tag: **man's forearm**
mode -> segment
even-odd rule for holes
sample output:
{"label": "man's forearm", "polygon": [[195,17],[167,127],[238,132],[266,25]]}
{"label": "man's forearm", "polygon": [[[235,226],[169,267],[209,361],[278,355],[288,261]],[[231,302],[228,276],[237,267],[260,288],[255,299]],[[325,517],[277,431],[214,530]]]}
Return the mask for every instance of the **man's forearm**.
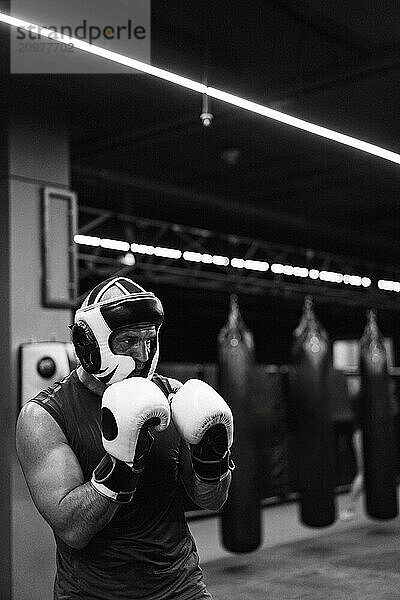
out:
{"label": "man's forearm", "polygon": [[59,526],[55,528],[55,533],[66,543],[72,547],[78,549],[85,547],[93,536],[107,525],[118,510],[119,505],[107,498],[100,495],[89,482],[79,486],[68,493],[59,503],[59,509],[62,515],[62,519]]}

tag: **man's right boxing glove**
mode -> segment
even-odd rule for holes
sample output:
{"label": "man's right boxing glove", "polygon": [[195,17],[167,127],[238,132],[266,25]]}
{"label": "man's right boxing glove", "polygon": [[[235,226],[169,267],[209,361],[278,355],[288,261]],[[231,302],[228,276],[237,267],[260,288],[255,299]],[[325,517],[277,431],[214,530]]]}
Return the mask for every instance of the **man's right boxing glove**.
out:
{"label": "man's right boxing glove", "polygon": [[148,379],[138,377],[128,379],[112,384],[105,390],[102,400],[102,414],[101,425],[103,446],[107,453],[93,472],[91,483],[92,487],[99,493],[117,503],[126,503],[132,500],[141,473],[145,465],[145,459],[150,450],[154,438],[148,428],[153,427],[158,431],[162,431],[168,427],[170,420],[170,410],[168,400],[158,386]]}

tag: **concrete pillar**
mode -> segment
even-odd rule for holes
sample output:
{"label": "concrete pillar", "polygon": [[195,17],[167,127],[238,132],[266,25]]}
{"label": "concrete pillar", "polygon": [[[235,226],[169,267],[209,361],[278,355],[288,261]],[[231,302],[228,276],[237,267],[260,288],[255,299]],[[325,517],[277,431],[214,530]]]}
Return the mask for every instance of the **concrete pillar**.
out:
{"label": "concrete pillar", "polygon": [[[9,95],[9,30],[4,25],[0,31],[0,73],[1,77],[0,96],[0,128],[2,132],[0,144],[0,291],[0,299],[3,306],[1,312],[6,318],[0,318],[0,340],[2,341],[0,353],[0,380],[2,384],[0,390],[0,435],[2,451],[0,453],[0,480],[1,484],[0,493],[0,600],[10,599],[11,585],[11,483],[10,471],[11,465],[12,432],[14,412],[12,402],[9,395],[12,380],[10,344],[10,328],[9,309],[10,269],[8,258],[9,236],[8,222],[9,204],[3,200],[8,196],[8,117]],[[0,0],[0,10],[9,12],[9,0]]]}
{"label": "concrete pillar", "polygon": [[41,112],[36,100],[29,103],[27,98],[26,107],[22,101],[17,114],[10,115],[8,138],[1,141],[0,224],[0,296],[1,300],[0,333],[2,345],[0,367],[0,431],[4,450],[0,454],[0,479],[1,483],[0,506],[0,581],[1,599],[28,600],[51,600],[52,581],[42,581],[54,571],[47,566],[54,565],[54,546],[50,529],[37,512],[31,500],[16,457],[14,437],[15,423],[19,410],[19,376],[18,353],[20,345],[31,340],[42,341],[52,339],[70,341],[68,325],[71,321],[70,309],[42,307],[41,290],[42,265],[41,250],[42,231],[41,218],[41,199],[43,187],[69,189],[69,135],[60,115]]}

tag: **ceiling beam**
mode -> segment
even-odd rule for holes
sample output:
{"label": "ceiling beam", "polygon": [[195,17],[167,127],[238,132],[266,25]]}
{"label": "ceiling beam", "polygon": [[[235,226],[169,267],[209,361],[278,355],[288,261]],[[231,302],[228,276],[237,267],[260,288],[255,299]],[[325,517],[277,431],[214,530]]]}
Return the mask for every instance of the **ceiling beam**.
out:
{"label": "ceiling beam", "polygon": [[[105,274],[104,267],[110,275],[128,275],[134,273],[135,279],[141,281],[152,281],[158,284],[166,283],[170,286],[204,289],[211,291],[261,296],[266,295],[303,298],[307,295],[312,295],[314,299],[321,303],[350,306],[360,306],[364,307],[379,306],[380,310],[400,311],[400,304],[397,300],[383,294],[377,290],[369,289],[361,289],[335,288],[315,282],[311,283],[304,282],[298,283],[280,279],[266,279],[262,277],[248,274],[223,272],[212,272],[200,269],[184,263],[179,264],[157,263],[149,261],[145,258],[137,261],[133,267],[123,267],[117,259],[80,252],[78,256],[81,263],[89,265],[88,273],[96,276],[96,264],[101,268],[101,276]],[[78,302],[85,296],[84,292]]]}
{"label": "ceiling beam", "polygon": [[312,30],[324,38],[345,49],[349,49],[365,56],[371,54],[371,45],[368,39],[364,38],[352,29],[334,19],[321,10],[314,7],[309,1],[297,0],[294,3],[293,0],[273,0],[272,4],[287,16],[304,26],[309,30]]}
{"label": "ceiling beam", "polygon": [[141,177],[104,170],[100,170],[74,165],[72,169],[73,178],[80,181],[94,183],[102,186],[106,183],[137,189],[165,196],[169,196],[174,199],[199,205],[212,211],[218,210],[227,214],[236,216],[245,215],[247,219],[251,218],[270,225],[295,228],[299,231],[322,238],[327,238],[337,243],[344,240],[369,248],[373,245],[377,250],[390,253],[390,257],[398,255],[398,240],[382,237],[368,233],[314,221],[278,211],[246,203],[244,199],[240,201],[224,197],[147,179]]}

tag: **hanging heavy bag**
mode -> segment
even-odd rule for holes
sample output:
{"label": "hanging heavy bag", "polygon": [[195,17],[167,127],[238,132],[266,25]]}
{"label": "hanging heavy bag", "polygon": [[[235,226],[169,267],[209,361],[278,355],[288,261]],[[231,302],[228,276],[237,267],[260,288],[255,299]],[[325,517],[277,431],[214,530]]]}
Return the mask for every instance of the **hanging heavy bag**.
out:
{"label": "hanging heavy bag", "polygon": [[296,486],[299,493],[300,519],[306,525],[312,527],[325,527],[334,523],[336,516],[334,496],[334,430],[331,412],[331,392],[330,388],[332,365],[332,361],[328,337],[315,315],[311,297],[306,297],[301,321],[294,333],[295,340],[292,351],[293,365],[290,374],[290,390],[288,402],[289,429],[293,440],[291,446],[291,455],[292,470],[296,472]]}
{"label": "hanging heavy bag", "polygon": [[367,324],[360,342],[360,358],[361,388],[358,411],[363,438],[364,467],[367,514],[376,519],[394,519],[398,513],[395,471],[394,427],[391,405],[390,382],[387,370],[387,359],[382,337],[378,328],[375,311],[371,310],[367,312]]}
{"label": "hanging heavy bag", "polygon": [[257,416],[255,404],[258,396],[257,379],[253,336],[244,324],[239,311],[237,297],[232,295],[228,321],[221,331],[218,338],[219,362],[219,391],[232,410],[235,426],[235,440],[232,450],[232,457],[236,466],[232,479],[228,497],[221,514],[222,539],[224,547],[231,552],[244,553],[254,551],[261,543],[261,512],[260,508],[261,494],[259,455],[260,456]]}

